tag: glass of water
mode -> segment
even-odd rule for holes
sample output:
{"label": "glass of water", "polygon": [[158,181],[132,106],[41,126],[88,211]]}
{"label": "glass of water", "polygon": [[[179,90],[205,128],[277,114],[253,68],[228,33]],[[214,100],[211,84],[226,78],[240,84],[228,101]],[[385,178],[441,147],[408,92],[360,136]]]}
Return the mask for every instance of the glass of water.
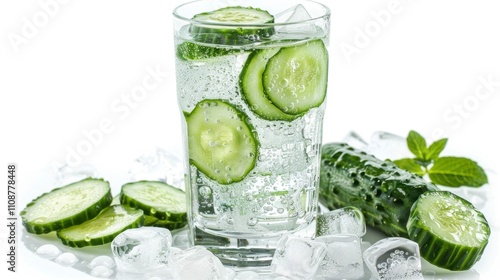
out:
{"label": "glass of water", "polygon": [[280,1],[235,1],[201,0],[183,4],[174,10],[174,25],[176,64],[176,79],[178,103],[182,116],[185,153],[186,189],[188,196],[188,214],[191,244],[206,246],[226,265],[238,267],[266,267],[270,265],[277,241],[283,234],[313,235],[317,208],[323,118],[325,111],[328,74],[328,49],[330,18],[330,8],[316,2],[303,0]]}

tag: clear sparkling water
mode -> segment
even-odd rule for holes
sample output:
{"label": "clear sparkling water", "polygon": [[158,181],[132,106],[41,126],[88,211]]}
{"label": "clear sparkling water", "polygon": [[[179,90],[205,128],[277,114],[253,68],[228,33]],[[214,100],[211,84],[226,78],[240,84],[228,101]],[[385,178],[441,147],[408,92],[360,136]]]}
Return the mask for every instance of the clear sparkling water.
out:
{"label": "clear sparkling water", "polygon": [[145,272],[151,270],[157,269],[167,264],[172,240],[172,236],[169,230],[164,228],[150,227],[141,227],[143,228],[130,229],[126,230],[118,235],[111,243],[111,249],[116,262],[117,267],[120,271],[137,272]]}
{"label": "clear sparkling water", "polygon": [[95,178],[99,177],[97,170],[94,166],[90,164],[83,163],[73,167],[67,165],[63,165],[57,168],[56,173],[56,184],[60,186],[64,186],[69,184],[75,182],[91,177]]}

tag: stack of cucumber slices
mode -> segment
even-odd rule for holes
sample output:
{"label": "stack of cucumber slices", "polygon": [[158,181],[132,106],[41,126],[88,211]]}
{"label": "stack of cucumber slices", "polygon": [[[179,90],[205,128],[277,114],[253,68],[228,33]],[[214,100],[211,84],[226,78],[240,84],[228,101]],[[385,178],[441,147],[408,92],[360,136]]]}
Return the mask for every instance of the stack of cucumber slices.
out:
{"label": "stack of cucumber slices", "polygon": [[109,182],[102,179],[89,178],[58,188],[44,194],[30,202],[24,210],[20,212],[23,224],[29,233],[43,234],[55,231],[58,238],[66,245],[72,247],[80,247],[100,245],[109,243],[120,233],[130,228],[135,228],[143,226],[151,226],[164,227],[171,230],[181,228],[187,224],[186,209],[186,197],[184,192],[163,182],[155,181],[145,181],[133,182],[123,185],[119,196],[121,204],[112,204],[112,197]]}

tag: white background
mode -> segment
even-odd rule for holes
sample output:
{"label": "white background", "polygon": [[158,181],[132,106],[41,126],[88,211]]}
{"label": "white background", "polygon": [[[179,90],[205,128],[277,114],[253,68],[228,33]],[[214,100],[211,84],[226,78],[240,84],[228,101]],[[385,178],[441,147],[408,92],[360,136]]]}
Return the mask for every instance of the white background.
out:
{"label": "white background", "polygon": [[[54,187],[46,183],[52,166],[65,161],[70,153],[86,140],[85,134],[92,133],[107,121],[100,137],[79,160],[97,166],[101,171],[116,174],[127,171],[127,165],[138,155],[153,146],[177,149],[181,147],[179,114],[176,106],[171,13],[173,7],[185,1],[127,1],[63,0],[18,1],[2,0],[0,4],[0,153],[3,169],[10,162],[18,163],[18,209],[23,208],[30,200]],[[366,1],[324,1],[332,10],[330,53],[330,74],[327,111],[324,127],[324,142],[340,140],[352,129],[367,138],[375,131],[386,131],[405,136],[410,129],[420,131],[426,138],[449,137],[447,152],[473,158],[490,171],[498,173],[500,164],[498,124],[500,120],[500,6],[495,0],[462,1],[388,0]],[[31,276],[41,279],[80,279],[88,276],[71,269],[67,269],[33,255],[19,244],[19,268],[16,279]],[[124,102],[149,73],[147,69],[157,69],[164,73],[156,87],[128,105]],[[489,258],[483,258],[477,268],[483,279],[490,279],[500,263],[493,252],[500,249],[498,239],[494,239],[487,249]],[[6,227],[2,226],[1,255],[6,257]],[[488,92],[481,79],[494,81]],[[2,198],[0,212],[6,213],[6,199]],[[2,276],[6,270],[6,263],[1,261]],[[57,3],[47,10],[43,3]],[[245,1],[227,1],[237,5]]]}

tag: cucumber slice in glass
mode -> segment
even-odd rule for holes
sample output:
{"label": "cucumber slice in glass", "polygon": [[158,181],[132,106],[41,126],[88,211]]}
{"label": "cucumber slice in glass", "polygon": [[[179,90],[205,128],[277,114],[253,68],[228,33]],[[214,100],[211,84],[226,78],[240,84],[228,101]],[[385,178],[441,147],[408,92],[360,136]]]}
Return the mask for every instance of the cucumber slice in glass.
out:
{"label": "cucumber slice in glass", "polygon": [[267,49],[256,50],[250,54],[242,71],[240,77],[240,86],[245,100],[248,104],[250,109],[264,119],[269,120],[280,120],[291,121],[301,115],[291,115],[283,112],[272,103],[264,92],[262,81],[262,76],[268,62],[281,48],[269,48]]}
{"label": "cucumber slice in glass", "polygon": [[96,217],[81,224],[60,230],[57,233],[57,237],[61,240],[63,244],[72,247],[81,247],[101,245],[111,242],[116,236],[127,229],[141,227],[144,222],[144,215],[142,210],[122,205],[114,205],[106,208]]}
{"label": "cucumber slice in glass", "polygon": [[147,215],[152,216],[160,220],[166,220],[172,222],[183,222],[187,221],[186,197],[185,192],[179,189],[160,181],[140,181],[124,184],[122,187],[120,200],[121,204],[140,209]]}
{"label": "cucumber slice in glass", "polygon": [[253,129],[247,121],[248,117],[244,113],[225,101],[207,99],[198,103],[195,108],[190,114],[186,114],[190,162],[200,170],[205,175],[221,184],[229,184],[243,180],[246,176],[254,167],[256,162],[258,145],[257,139],[254,135]]}
{"label": "cucumber slice in glass", "polygon": [[487,244],[490,233],[490,228],[483,214],[474,207],[471,203],[460,197],[446,191],[436,191],[422,194],[412,207],[407,225],[408,234],[411,239],[419,244],[421,256],[431,263],[439,267],[455,271],[466,270],[470,269],[480,258]]}
{"label": "cucumber slice in glass", "polygon": [[269,12],[257,8],[236,6],[231,6],[209,12],[201,13],[192,17],[193,21],[190,27],[189,31],[194,39],[199,42],[230,45],[235,45],[260,41],[264,38],[268,38],[275,33],[274,27],[264,25],[274,22],[274,18]]}
{"label": "cucumber slice in glass", "polygon": [[318,39],[303,44],[283,48],[270,59],[262,76],[264,92],[266,93],[270,101],[278,108],[286,114],[299,114],[304,113],[310,109],[321,105],[326,97],[328,74],[328,55],[327,50],[322,40]]}
{"label": "cucumber slice in glass", "polygon": [[76,225],[91,219],[98,215],[103,209],[110,205],[112,198],[109,182],[102,179],[89,178],[58,188],[44,194],[30,202],[25,209],[20,212],[23,224],[28,232],[38,234],[42,234]]}
{"label": "cucumber slice in glass", "polygon": [[207,46],[196,43],[190,42],[183,42],[177,46],[177,53],[176,51],[177,57],[181,60],[204,60],[212,58],[226,55],[238,52],[241,50],[227,48],[215,47]]}

